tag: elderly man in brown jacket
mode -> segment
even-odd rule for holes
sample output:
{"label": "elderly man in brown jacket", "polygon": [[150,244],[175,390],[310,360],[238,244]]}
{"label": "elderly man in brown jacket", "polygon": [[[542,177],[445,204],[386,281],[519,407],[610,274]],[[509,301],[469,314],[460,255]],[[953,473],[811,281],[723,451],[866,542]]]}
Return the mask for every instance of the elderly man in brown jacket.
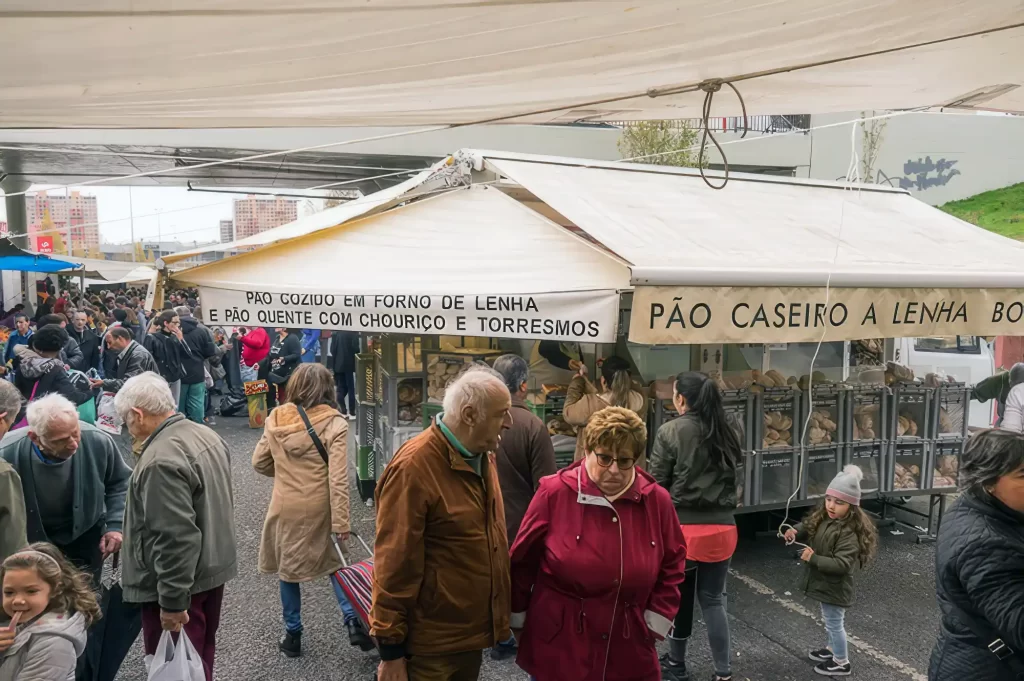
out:
{"label": "elderly man in brown jacket", "polygon": [[475,681],[479,676],[483,649],[509,638],[510,577],[505,518],[494,454],[503,430],[511,426],[511,397],[503,381],[495,371],[485,367],[471,369],[446,388],[443,412],[427,430],[404,445],[386,468],[376,488],[377,521],[373,598],[370,616],[371,635],[378,641],[382,660],[378,669],[378,681]]}

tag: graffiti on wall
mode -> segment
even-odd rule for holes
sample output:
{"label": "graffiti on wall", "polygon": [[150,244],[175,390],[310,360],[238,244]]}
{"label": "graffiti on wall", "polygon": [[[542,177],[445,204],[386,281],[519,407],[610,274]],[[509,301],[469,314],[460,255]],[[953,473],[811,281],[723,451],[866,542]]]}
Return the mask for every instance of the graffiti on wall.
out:
{"label": "graffiti on wall", "polygon": [[[934,161],[929,155],[922,160],[919,156],[918,160],[909,159],[904,163],[902,176],[898,175],[890,176],[881,170],[877,171],[874,183],[912,191],[925,191],[931,188],[947,185],[953,178],[962,174],[959,169],[953,168],[959,161],[942,158]],[[837,181],[845,180],[847,176],[840,176]]]}

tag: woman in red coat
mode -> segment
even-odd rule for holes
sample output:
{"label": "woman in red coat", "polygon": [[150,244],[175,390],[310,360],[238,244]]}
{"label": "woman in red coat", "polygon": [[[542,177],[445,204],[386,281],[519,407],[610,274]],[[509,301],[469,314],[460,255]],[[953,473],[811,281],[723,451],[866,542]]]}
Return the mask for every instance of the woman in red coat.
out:
{"label": "woman in red coat", "polygon": [[684,577],[685,545],[670,495],[647,473],[633,465],[646,446],[646,428],[638,416],[627,408],[608,407],[592,415],[585,433],[585,458],[558,473],[542,479],[511,550],[512,624],[520,644],[516,663],[538,681],[653,681],[661,678],[655,642],[666,637],[679,605],[679,586]]}
{"label": "woman in red coat", "polygon": [[247,330],[243,328],[239,330],[239,340],[242,346],[241,351],[242,361],[248,366],[267,364],[265,360],[270,351],[271,345],[269,337],[266,331],[261,327],[254,327]]}

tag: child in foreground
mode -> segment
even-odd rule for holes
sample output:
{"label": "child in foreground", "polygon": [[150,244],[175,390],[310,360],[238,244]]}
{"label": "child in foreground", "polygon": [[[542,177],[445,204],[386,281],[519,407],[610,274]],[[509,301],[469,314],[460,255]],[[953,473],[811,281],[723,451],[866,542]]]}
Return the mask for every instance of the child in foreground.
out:
{"label": "child in foreground", "polygon": [[785,533],[786,542],[791,544],[801,539],[807,543],[800,558],[808,564],[804,589],[807,596],[820,602],[822,615],[828,636],[828,647],[809,652],[809,658],[817,663],[814,672],[826,676],[849,676],[852,670],[848,655],[847,638],[844,625],[845,611],[855,602],[852,575],[855,568],[864,568],[875,555],[877,548],[877,531],[872,519],[860,508],[862,471],[858,466],[848,465],[830,484],[823,502],[804,521]]}
{"label": "child in foreground", "polygon": [[96,596],[90,587],[89,577],[72,566],[55,546],[47,543],[37,543],[8,557],[0,568],[3,615],[0,619],[0,681],[74,681],[77,659],[85,649],[87,628],[101,615]]}

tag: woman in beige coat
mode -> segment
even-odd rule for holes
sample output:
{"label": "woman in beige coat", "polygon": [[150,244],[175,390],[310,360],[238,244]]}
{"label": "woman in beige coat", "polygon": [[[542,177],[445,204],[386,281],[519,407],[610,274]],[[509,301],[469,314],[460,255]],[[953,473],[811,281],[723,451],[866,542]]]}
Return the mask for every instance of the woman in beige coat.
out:
{"label": "woman in beige coat", "polygon": [[[342,566],[330,536],[333,532],[342,543],[348,538],[350,531],[349,475],[347,449],[348,423],[337,407],[334,377],[326,367],[313,363],[300,365],[288,380],[286,393],[289,401],[274,409],[267,419],[264,432],[253,454],[252,464],[257,473],[274,478],[273,491],[260,542],[259,572],[279,575],[285,634],[278,647],[288,658],[301,655],[301,614],[300,583],[326,578],[330,579],[344,611],[350,637],[354,645],[371,644],[332,575]],[[316,447],[301,417],[301,408],[328,453],[328,466]]]}
{"label": "woman in beige coat", "polygon": [[[567,423],[578,428],[576,449],[573,462],[583,459],[585,455],[583,444],[586,425],[593,414],[610,406],[627,408],[638,414],[642,421],[646,422],[647,410],[646,399],[642,393],[634,390],[628,362],[619,357],[613,356],[602,361],[600,380],[600,390],[586,378],[586,366],[582,366],[569,385],[564,406],[563,417]],[[639,453],[636,466],[646,469],[646,459],[644,451]]]}

